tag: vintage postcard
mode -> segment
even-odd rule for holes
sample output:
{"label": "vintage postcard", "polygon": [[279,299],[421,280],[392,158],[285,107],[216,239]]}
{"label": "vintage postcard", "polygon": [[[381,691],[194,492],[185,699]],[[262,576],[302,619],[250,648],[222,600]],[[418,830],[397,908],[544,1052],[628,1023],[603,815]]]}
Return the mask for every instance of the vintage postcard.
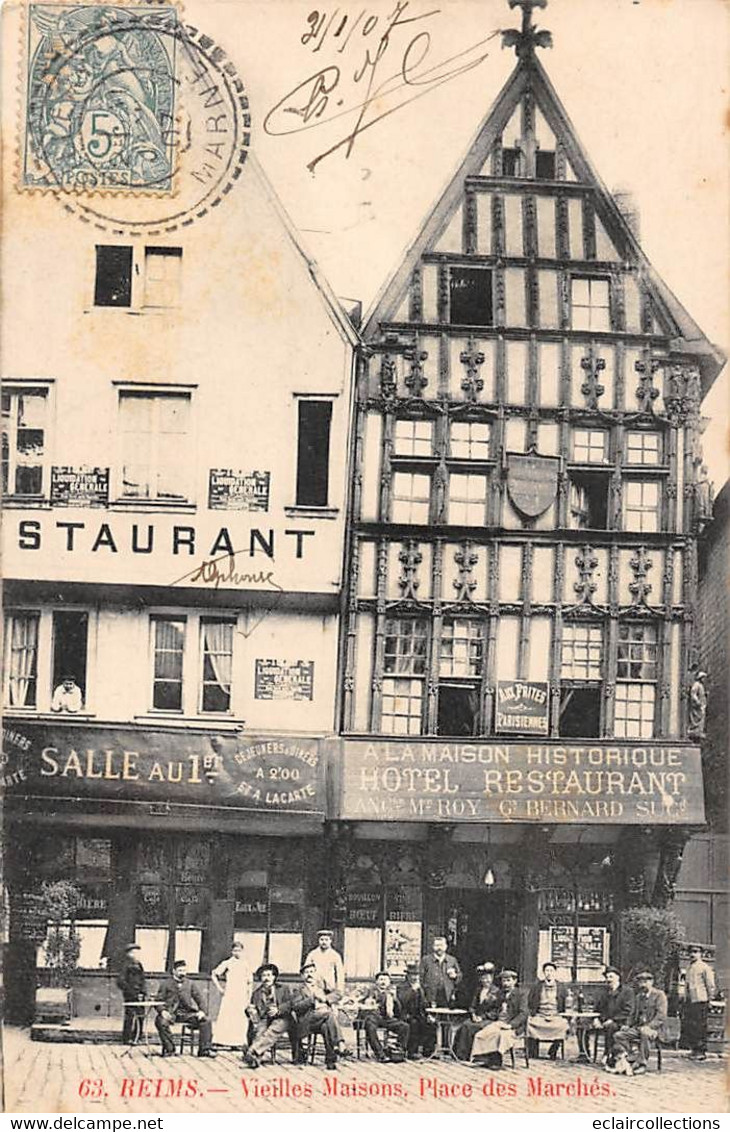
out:
{"label": "vintage postcard", "polygon": [[3,103],[2,382],[4,1107],[10,1113],[165,1115],[196,1113],[717,1113],[725,1109],[728,954],[727,713],[727,86],[730,22],[722,0],[343,0],[315,8],[315,0],[24,0],[2,8]]}

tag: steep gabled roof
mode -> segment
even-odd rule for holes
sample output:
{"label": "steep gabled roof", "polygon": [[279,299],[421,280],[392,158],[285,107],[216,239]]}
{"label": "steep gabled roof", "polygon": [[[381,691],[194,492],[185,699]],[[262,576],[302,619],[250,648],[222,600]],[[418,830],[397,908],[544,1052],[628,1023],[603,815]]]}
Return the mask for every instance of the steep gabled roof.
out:
{"label": "steep gabled roof", "polygon": [[376,336],[379,323],[393,320],[407,290],[412,273],[424,253],[432,249],[441,234],[445,231],[463,199],[466,178],[482,173],[493,149],[526,91],[532,91],[536,105],[561,144],[579,183],[594,190],[596,211],[624,261],[636,267],[656,309],[670,329],[671,350],[691,356],[700,368],[705,393],[721,370],[726,359],[722,351],[708,340],[698,325],[652,266],[613,197],[592,165],[569,117],[543,67],[531,50],[521,55],[516,66],[478,130],[467,152],[394,272],[378,294],[364,321],[362,334],[366,341]]}

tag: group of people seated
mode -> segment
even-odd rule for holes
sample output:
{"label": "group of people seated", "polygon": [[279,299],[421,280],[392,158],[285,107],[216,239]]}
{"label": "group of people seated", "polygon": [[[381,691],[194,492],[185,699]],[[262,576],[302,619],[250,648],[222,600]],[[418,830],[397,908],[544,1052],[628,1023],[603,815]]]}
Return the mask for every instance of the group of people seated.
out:
{"label": "group of people seated", "polygon": [[[374,984],[348,997],[342,958],[332,945],[333,934],[324,928],[318,935],[318,946],[305,957],[297,986],[279,982],[278,965],[268,962],[251,974],[245,963],[242,944],[235,943],[230,957],[214,968],[213,981],[223,996],[216,1026],[216,1043],[242,1047],[245,1065],[254,1070],[281,1038],[288,1037],[294,1063],[305,1064],[309,1037],[322,1035],[326,1069],[336,1069],[338,1057],[350,1055],[344,1033],[353,1011],[370,1049],[378,1061],[429,1058],[436,1052],[440,1011],[453,1011],[463,976],[458,960],[448,952],[446,938],[435,937],[432,952],[406,968],[404,980],[395,985],[385,969],[376,975]],[[519,987],[517,971],[504,967],[497,977],[495,964],[487,960],[477,967],[478,984],[463,1020],[454,1031],[450,1049],[458,1059],[490,1069],[501,1069],[505,1057],[522,1038],[530,1056],[539,1056],[540,1042],[549,1042],[548,1057],[555,1059],[569,1031],[568,987],[558,982],[555,963],[543,963],[542,976],[526,991]],[[638,974],[638,993],[623,984],[617,967],[605,969],[605,987],[592,1026],[605,1034],[603,1064],[608,1072],[631,1074],[645,1073],[652,1042],[661,1037],[667,1016],[667,995],[653,986],[653,976],[648,970]],[[163,1057],[176,1055],[171,1028],[177,1021],[198,1032],[198,1056],[215,1057],[212,1025],[198,987],[188,978],[186,962],[177,959],[169,977],[161,983],[154,1004]],[[134,1005],[145,998],[145,974],[132,943],[117,981],[125,999],[124,1040],[132,1042],[134,1022],[144,1008]]]}

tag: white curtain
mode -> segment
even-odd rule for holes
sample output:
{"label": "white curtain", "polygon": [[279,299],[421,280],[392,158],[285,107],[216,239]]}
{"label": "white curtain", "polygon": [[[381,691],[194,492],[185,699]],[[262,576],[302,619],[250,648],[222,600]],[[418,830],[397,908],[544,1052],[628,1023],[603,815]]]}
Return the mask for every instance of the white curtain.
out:
{"label": "white curtain", "polygon": [[223,693],[229,696],[231,683],[232,639],[233,624],[222,622],[210,622],[204,624],[204,655],[209,661],[215,680]]}
{"label": "white curtain", "polygon": [[36,613],[12,616],[10,633],[6,635],[6,647],[5,670],[8,674],[8,701],[10,706],[35,706],[35,681],[37,673],[37,658],[39,617]]}

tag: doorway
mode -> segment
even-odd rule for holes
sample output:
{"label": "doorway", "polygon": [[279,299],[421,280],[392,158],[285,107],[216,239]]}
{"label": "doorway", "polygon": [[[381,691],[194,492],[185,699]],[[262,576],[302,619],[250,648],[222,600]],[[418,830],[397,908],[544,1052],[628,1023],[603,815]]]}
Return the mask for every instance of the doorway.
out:
{"label": "doorway", "polygon": [[487,961],[494,963],[496,968],[509,967],[518,969],[520,960],[519,945],[519,932],[516,914],[517,905],[514,895],[508,892],[492,892],[486,889],[468,889],[449,892],[446,920],[447,935],[461,966],[464,977],[459,996],[462,1003],[468,1005],[478,983],[475,967]]}

